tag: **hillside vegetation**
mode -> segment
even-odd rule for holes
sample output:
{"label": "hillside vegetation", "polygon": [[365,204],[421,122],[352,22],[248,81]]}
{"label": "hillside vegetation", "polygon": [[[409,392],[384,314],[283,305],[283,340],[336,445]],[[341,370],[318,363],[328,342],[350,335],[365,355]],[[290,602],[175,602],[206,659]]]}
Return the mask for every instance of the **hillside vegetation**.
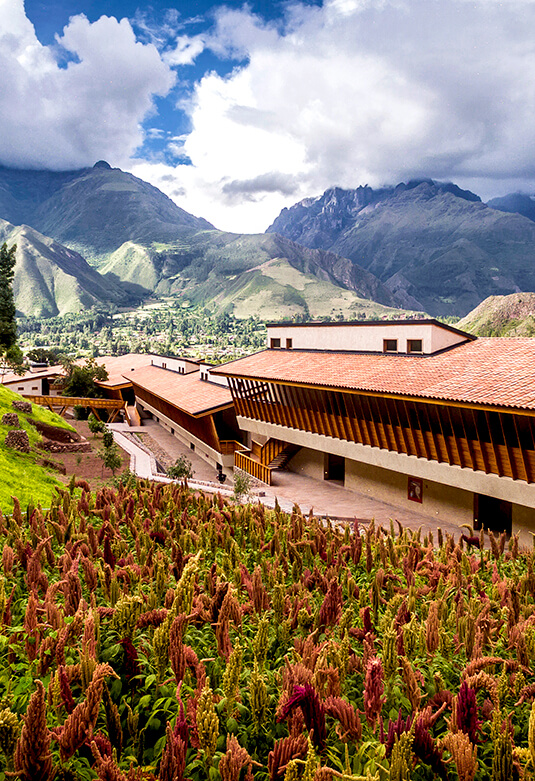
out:
{"label": "hillside vegetation", "polygon": [[[34,404],[31,415],[17,412],[21,429],[27,431],[32,452],[24,453],[5,447],[4,442],[6,434],[14,427],[0,423],[0,512],[9,513],[13,510],[13,496],[17,497],[23,507],[32,502],[35,506],[39,503],[44,507],[48,507],[56,493],[55,488],[62,485],[52,473],[40,463],[47,454],[35,447],[42,438],[35,427],[29,421],[33,419],[46,424],[71,429],[64,419],[46,409]],[[22,400],[21,396],[0,385],[0,422],[5,413],[15,412],[12,407],[12,400]]]}
{"label": "hillside vegetation", "polygon": [[465,317],[456,323],[456,327],[479,336],[488,337],[535,337],[535,293],[517,293],[506,296],[490,296]]}

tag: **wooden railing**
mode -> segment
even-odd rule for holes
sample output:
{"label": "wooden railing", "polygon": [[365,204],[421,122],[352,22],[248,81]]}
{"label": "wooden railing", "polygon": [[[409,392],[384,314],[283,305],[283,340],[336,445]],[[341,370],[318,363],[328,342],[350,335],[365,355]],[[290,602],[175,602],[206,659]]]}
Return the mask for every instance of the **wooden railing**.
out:
{"label": "wooden railing", "polygon": [[271,485],[271,471],[273,471],[263,464],[251,458],[242,451],[237,450],[234,454],[235,460],[235,467],[242,470],[256,479],[268,485]]}
{"label": "wooden railing", "polygon": [[230,455],[234,454],[237,450],[246,450],[245,446],[241,443],[235,440],[220,440],[220,451],[222,455]]}
{"label": "wooden railing", "polygon": [[52,411],[56,411],[62,416],[67,408],[78,406],[89,408],[96,418],[100,420],[98,409],[105,409],[111,412],[107,422],[113,422],[120,411],[125,409],[126,405],[126,401],[121,400],[99,399],[79,397],[50,396],[23,394],[24,399],[48,408]]}
{"label": "wooden railing", "polygon": [[286,442],[276,439],[269,439],[262,447],[260,455],[260,461],[266,465],[270,464],[277,455],[279,455],[286,446]]}

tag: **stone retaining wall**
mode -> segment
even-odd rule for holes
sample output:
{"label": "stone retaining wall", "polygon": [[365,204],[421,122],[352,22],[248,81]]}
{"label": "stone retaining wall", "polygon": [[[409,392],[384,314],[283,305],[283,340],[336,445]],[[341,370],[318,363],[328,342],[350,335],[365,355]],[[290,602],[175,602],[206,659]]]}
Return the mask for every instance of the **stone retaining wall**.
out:
{"label": "stone retaining wall", "polygon": [[12,408],[20,412],[27,413],[32,413],[32,405],[30,402],[19,400],[13,400],[12,403]]}
{"label": "stone retaining wall", "polygon": [[76,442],[59,442],[45,439],[41,443],[37,444],[39,448],[48,452],[55,453],[89,452],[92,448],[90,443],[86,441]]}
{"label": "stone retaining wall", "polygon": [[24,429],[11,429],[6,435],[4,442],[5,447],[8,447],[16,450],[20,452],[30,453],[30,444],[28,434]]}
{"label": "stone retaining wall", "polygon": [[29,421],[46,440],[51,440],[56,442],[67,443],[79,442],[82,438],[78,432],[69,430],[64,428],[44,423],[30,418]]}
{"label": "stone retaining wall", "polygon": [[2,417],[1,421],[3,425],[14,426],[19,427],[20,425],[19,417],[17,413],[5,413]]}

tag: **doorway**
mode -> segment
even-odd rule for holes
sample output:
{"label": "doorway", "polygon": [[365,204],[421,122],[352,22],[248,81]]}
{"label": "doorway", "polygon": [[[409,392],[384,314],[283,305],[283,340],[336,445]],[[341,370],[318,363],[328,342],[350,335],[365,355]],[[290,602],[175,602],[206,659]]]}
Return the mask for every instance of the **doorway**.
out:
{"label": "doorway", "polygon": [[474,494],[474,529],[479,529],[483,528],[486,530],[500,533],[505,531],[509,536],[512,532],[512,503],[507,501],[484,495],[478,494]]}
{"label": "doorway", "polygon": [[326,454],[325,462],[324,477],[325,480],[340,482],[343,486],[345,479],[345,459],[344,457],[332,454]]}

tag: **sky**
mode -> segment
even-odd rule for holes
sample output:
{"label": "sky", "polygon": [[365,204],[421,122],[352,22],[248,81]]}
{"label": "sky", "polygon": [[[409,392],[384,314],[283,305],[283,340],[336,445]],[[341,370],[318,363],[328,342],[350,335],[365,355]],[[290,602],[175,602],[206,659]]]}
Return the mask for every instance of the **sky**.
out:
{"label": "sky", "polygon": [[267,0],[214,4],[209,0],[168,2],[159,0],[144,6],[133,0],[0,0],[0,164],[24,168],[78,169],[103,159],[156,185],[183,208],[225,230],[248,233],[265,231],[282,209],[331,187],[382,186],[421,177],[452,181],[477,193],[483,200],[515,191],[535,193],[535,0],[332,0],[271,2]]}

